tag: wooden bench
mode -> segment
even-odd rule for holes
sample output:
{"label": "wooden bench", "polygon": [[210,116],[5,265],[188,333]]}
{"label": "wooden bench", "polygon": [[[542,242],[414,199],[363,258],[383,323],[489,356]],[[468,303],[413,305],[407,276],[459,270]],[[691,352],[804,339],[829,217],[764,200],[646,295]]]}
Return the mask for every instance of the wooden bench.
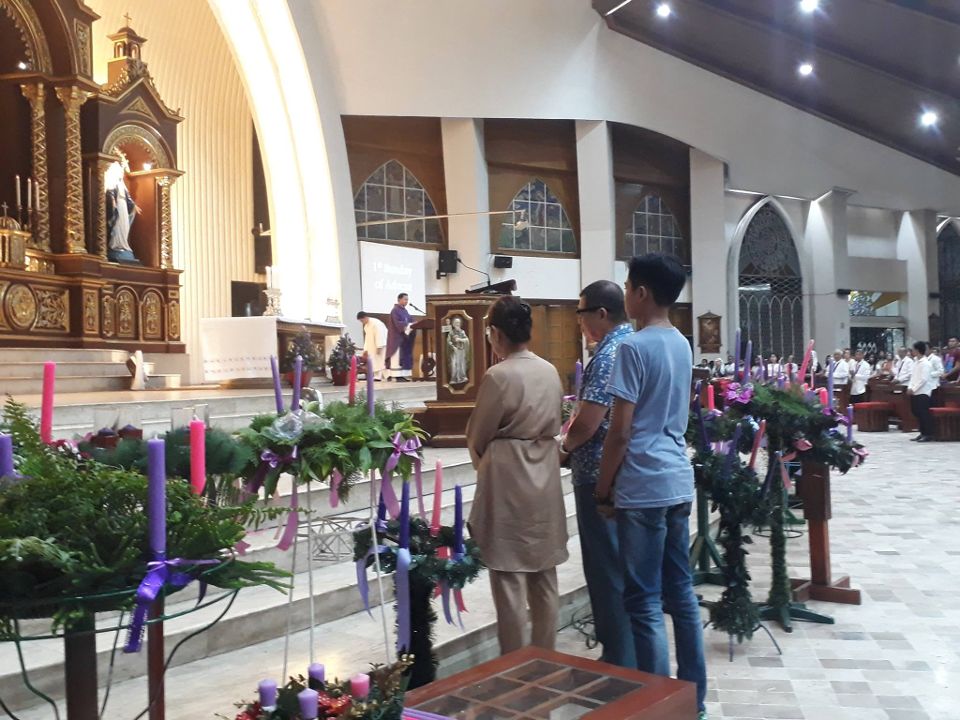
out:
{"label": "wooden bench", "polygon": [[889,417],[894,408],[890,402],[863,402],[854,405],[854,420],[860,432],[887,432],[889,428]]}
{"label": "wooden bench", "polygon": [[934,424],[934,436],[936,440],[943,441],[960,441],[960,408],[948,407],[942,407],[938,408],[931,408],[931,413]]}

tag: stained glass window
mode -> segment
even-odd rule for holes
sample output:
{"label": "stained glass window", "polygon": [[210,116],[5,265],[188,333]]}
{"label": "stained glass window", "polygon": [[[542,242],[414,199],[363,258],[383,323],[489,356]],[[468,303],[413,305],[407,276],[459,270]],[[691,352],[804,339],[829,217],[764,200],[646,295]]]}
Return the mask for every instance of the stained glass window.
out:
{"label": "stained glass window", "polygon": [[492,216],[492,222],[499,224],[499,247],[503,249],[552,253],[576,253],[576,242],[574,233],[566,212],[559,200],[542,180],[536,179],[527,183],[513,199],[509,214]]}
{"label": "stained glass window", "polygon": [[689,262],[688,246],[682,234],[680,226],[675,217],[663,200],[654,193],[643,197],[632,215],[630,227],[625,234],[621,254],[624,259],[652,252],[672,254],[685,263]]}
{"label": "stained glass window", "polygon": [[435,206],[423,186],[411,172],[396,160],[390,160],[379,168],[367,178],[355,196],[355,211],[358,239],[362,240],[441,244],[443,239],[440,221],[423,219],[437,214]]}
{"label": "stained glass window", "polygon": [[777,211],[768,204],[759,209],[752,219],[743,238],[739,258],[739,323],[744,335],[744,341],[750,339],[757,354],[800,357],[803,350],[803,310],[802,279],[799,258],[788,227]]}
{"label": "stained glass window", "polygon": [[938,264],[940,299],[940,312],[942,320],[941,339],[960,336],[960,233],[954,220],[945,225],[938,237]]}

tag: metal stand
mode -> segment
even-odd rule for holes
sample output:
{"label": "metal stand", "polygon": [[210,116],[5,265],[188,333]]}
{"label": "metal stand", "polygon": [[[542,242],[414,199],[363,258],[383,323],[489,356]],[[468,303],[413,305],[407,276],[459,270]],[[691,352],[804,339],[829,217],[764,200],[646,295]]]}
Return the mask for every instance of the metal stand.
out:
{"label": "metal stand", "polygon": [[267,299],[267,305],[263,313],[264,316],[281,316],[280,305],[280,299],[282,292],[279,288],[269,288],[264,291],[264,293]]}
{"label": "metal stand", "polygon": [[721,554],[710,532],[708,499],[704,490],[697,488],[696,495],[697,529],[697,537],[690,549],[690,566],[693,573],[693,580],[695,586],[703,583],[725,586],[726,582],[723,572],[723,563]]}
{"label": "metal stand", "polygon": [[89,614],[64,636],[64,647],[65,655],[64,664],[67,716],[68,720],[99,720],[97,660],[95,618],[94,614]]}
{"label": "metal stand", "polygon": [[163,617],[164,607],[164,601],[161,597],[149,610],[148,619],[157,621],[147,626],[147,651],[149,720],[165,720],[165,685],[164,680],[165,658],[165,646],[163,620],[156,620]]}

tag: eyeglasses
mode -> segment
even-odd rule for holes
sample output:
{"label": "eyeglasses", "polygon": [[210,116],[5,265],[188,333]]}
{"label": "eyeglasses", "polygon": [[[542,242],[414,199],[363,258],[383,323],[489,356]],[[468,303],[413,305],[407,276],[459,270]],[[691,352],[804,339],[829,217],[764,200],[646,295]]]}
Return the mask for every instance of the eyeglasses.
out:
{"label": "eyeglasses", "polygon": [[581,315],[586,313],[595,312],[601,310],[610,310],[604,306],[593,306],[595,307],[581,308],[576,309],[576,315]]}

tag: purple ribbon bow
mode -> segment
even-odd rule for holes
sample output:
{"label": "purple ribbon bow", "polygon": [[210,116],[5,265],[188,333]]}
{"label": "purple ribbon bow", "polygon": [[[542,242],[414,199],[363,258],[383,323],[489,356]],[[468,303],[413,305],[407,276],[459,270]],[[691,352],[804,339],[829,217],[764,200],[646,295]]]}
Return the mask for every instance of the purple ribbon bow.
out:
{"label": "purple ribbon bow", "polygon": [[753,396],[753,388],[747,384],[741,385],[737,383],[731,383],[725,392],[725,399],[729,402],[735,402],[745,405],[749,403]]}
{"label": "purple ribbon bow", "polygon": [[392,440],[394,450],[384,466],[382,474],[382,490],[390,515],[395,518],[399,516],[399,506],[390,479],[392,471],[398,466],[401,456],[407,455],[413,461],[418,501],[418,510],[422,519],[426,519],[426,515],[423,497],[422,464],[419,452],[422,446],[420,439],[415,436],[405,440],[399,431]]}
{"label": "purple ribbon bow", "polygon": [[[179,558],[170,560],[160,560],[149,562],[147,566],[147,573],[141,582],[136,593],[136,606],[124,649],[124,653],[137,653],[141,648],[147,613],[150,607],[156,600],[163,587],[168,584],[178,589],[187,585],[192,579],[188,573],[178,572],[176,568],[187,566],[216,565],[219,561],[214,559],[204,560],[190,560]],[[206,588],[206,583],[202,583],[198,603],[202,601]]]}
{"label": "purple ribbon bow", "polygon": [[288,454],[281,456],[269,449],[262,451],[260,458],[261,462],[257,470],[247,485],[247,491],[254,494],[257,493],[265,480],[268,473],[271,469],[276,469],[282,464],[290,463],[296,460],[298,456],[298,449],[295,445]]}

